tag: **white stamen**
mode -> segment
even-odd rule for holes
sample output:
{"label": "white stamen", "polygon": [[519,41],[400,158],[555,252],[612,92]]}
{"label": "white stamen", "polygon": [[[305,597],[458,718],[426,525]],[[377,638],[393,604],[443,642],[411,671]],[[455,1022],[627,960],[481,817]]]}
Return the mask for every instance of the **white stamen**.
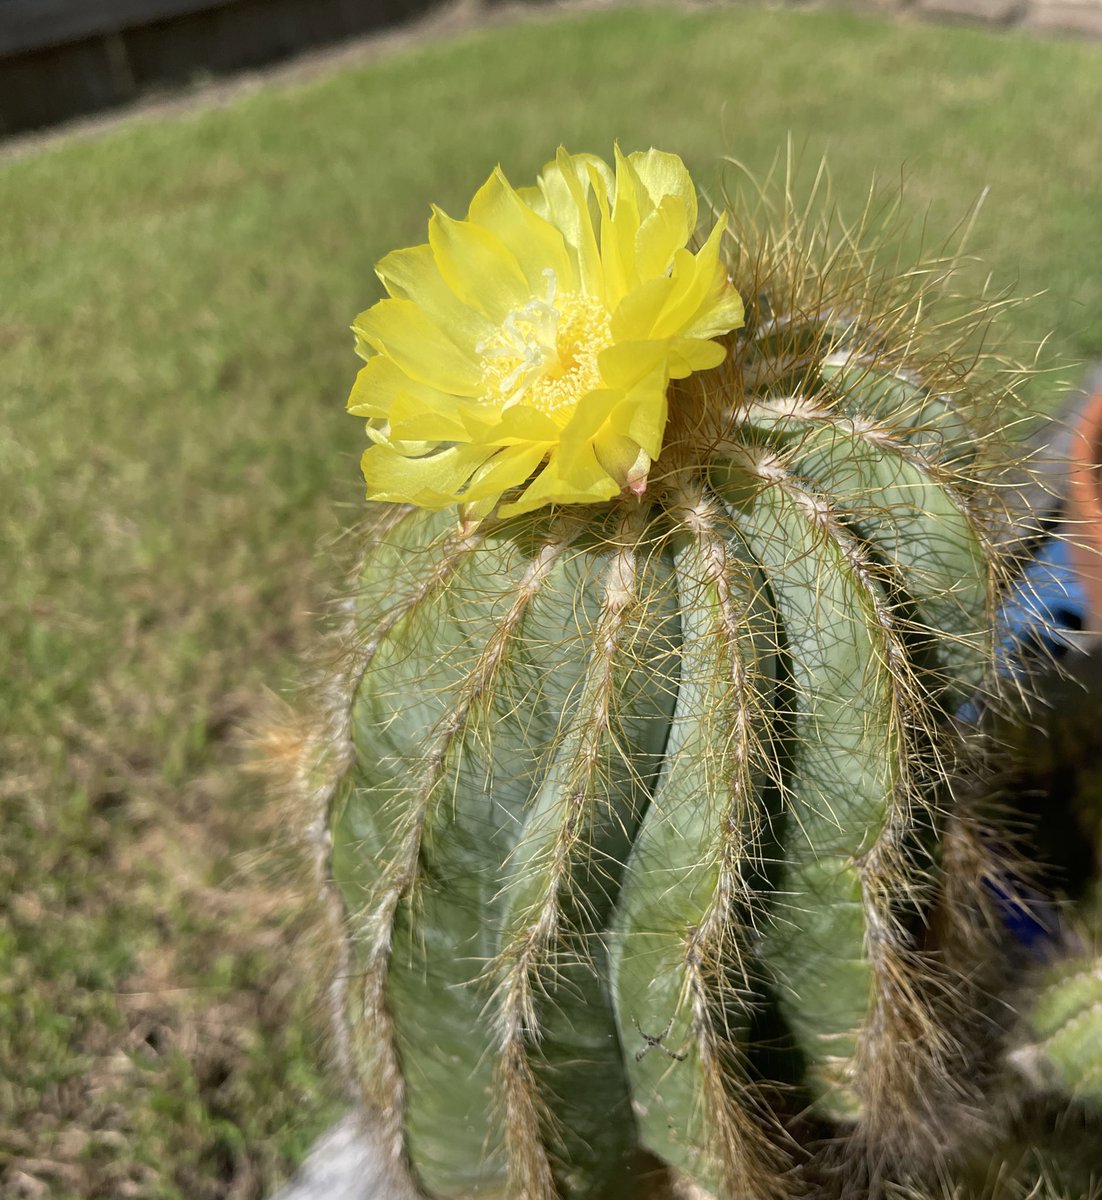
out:
{"label": "white stamen", "polygon": [[[594,386],[587,376],[594,371],[596,351],[608,344],[607,314],[599,314],[593,326],[594,317],[585,306],[593,304],[568,295],[559,299],[556,271],[546,267],[541,273],[546,283],[544,298],[533,296],[521,307],[508,313],[495,335],[478,343],[476,349],[482,359],[491,391],[503,411],[524,400],[548,411],[573,401],[579,387]],[[575,382],[579,351],[588,363],[586,383]]]}

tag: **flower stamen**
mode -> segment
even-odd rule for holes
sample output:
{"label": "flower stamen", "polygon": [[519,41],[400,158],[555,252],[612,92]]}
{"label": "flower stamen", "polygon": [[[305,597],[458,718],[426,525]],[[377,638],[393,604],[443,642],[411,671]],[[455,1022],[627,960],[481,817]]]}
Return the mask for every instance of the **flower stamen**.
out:
{"label": "flower stamen", "polygon": [[548,415],[570,416],[581,397],[601,385],[596,356],[612,342],[609,313],[600,302],[568,292],[559,296],[555,271],[547,267],[542,273],[548,284],[545,298],[532,297],[522,308],[509,312],[496,335],[481,342],[476,348],[481,357],[484,383],[488,398],[498,401],[502,411],[522,402]]}

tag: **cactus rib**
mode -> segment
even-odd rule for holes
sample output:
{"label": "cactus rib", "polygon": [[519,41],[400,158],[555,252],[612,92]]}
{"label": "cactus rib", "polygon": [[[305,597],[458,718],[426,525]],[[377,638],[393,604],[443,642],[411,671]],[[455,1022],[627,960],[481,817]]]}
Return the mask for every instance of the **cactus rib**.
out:
{"label": "cactus rib", "polygon": [[[420,547],[431,528],[448,529],[447,525],[409,506],[392,509],[371,529],[361,577],[362,594],[377,615],[364,632],[356,630],[356,640],[335,680],[325,689],[325,717],[311,741],[308,754],[303,756],[303,767],[311,776],[307,789],[314,814],[308,835],[314,846],[320,882],[328,909],[338,917],[338,927],[352,922],[335,880],[332,823],[357,761],[352,698],[357,695],[383,641],[392,629],[435,594],[482,539],[476,535],[458,538],[451,534],[430,572],[413,575],[407,592],[398,590],[398,600],[392,600],[394,577],[388,568],[394,555]],[[346,1010],[353,957],[352,942],[338,939],[338,960],[328,995],[338,1039],[338,1058],[366,1106],[376,1109],[376,1096],[362,1087],[368,1076],[356,1065],[355,1042]],[[402,1094],[400,1064],[382,1048],[393,1043],[385,1037],[380,1045],[382,1084],[390,1096]],[[390,1104],[380,1107],[383,1143],[395,1169],[403,1158],[403,1137],[400,1127],[384,1124]],[[413,533],[408,545],[387,541],[402,533]],[[386,1029],[385,1015],[380,1010],[381,1026]]]}
{"label": "cactus rib", "polygon": [[[504,648],[522,619],[550,563],[571,539],[553,535],[550,542],[520,574],[521,586],[485,646],[471,656],[461,624],[449,654],[441,653],[428,673],[414,666],[421,702],[411,707],[404,696],[377,697],[368,709],[362,697],[356,711],[358,746],[371,745],[374,776],[355,779],[356,787],[370,787],[378,802],[369,828],[357,834],[338,820],[348,851],[370,836],[379,866],[373,878],[359,888],[352,909],[362,977],[358,996],[359,1026],[373,1053],[373,1069],[387,1126],[395,1142],[403,1143],[415,1125],[424,1131],[422,1141],[430,1147],[445,1144],[435,1131],[447,1127],[447,1114],[435,1110],[433,1089],[418,1088],[413,1107],[429,1113],[408,1113],[409,1042],[399,1071],[397,1016],[390,993],[418,969],[427,930],[445,938],[459,911],[440,901],[422,879],[425,857],[456,851],[445,830],[433,830],[434,813],[456,834],[454,816],[464,816],[451,806],[440,806],[441,784],[456,785],[456,773],[492,772],[493,754],[488,737],[480,748],[470,745],[475,728],[493,726],[495,739],[512,736],[507,712],[486,713],[491,684],[502,667]],[[494,600],[508,597],[503,584],[518,575],[518,566],[497,554],[501,591],[494,593],[485,545],[475,566],[483,589],[455,586],[469,559],[470,545],[483,543],[482,536],[459,540],[430,575],[433,585],[424,589],[374,636],[374,668],[394,672],[409,655],[409,644],[456,623],[457,608],[475,595],[472,624],[494,619]],[[429,1026],[446,1027],[450,1012],[467,1010],[467,1025],[478,1016],[479,1001],[463,986],[435,988],[421,1016]],[[420,1154],[419,1170],[450,1180],[456,1172],[481,1177],[480,1150],[473,1146],[474,1162],[461,1169],[464,1141],[452,1138],[444,1154]],[[495,804],[525,804],[531,784],[523,779],[495,789]],[[476,903],[465,934],[459,926],[450,930],[453,939],[476,938],[481,924]],[[497,862],[493,840],[475,837],[467,851],[489,850],[482,872]],[[404,1006],[408,1012],[421,1008],[416,987]],[[426,910],[437,904],[437,924],[429,924]],[[395,957],[395,947],[407,943],[408,958]],[[439,962],[452,963],[462,946]],[[426,850],[426,839],[435,836],[435,849]],[[346,891],[353,886],[350,872],[345,872]]]}
{"label": "cactus rib", "polygon": [[894,571],[894,591],[914,604],[915,616],[907,621],[908,631],[919,635],[924,658],[938,659],[947,703],[957,706],[980,685],[989,653],[988,633],[975,614],[986,610],[988,599],[983,540],[966,505],[955,493],[955,480],[946,479],[893,430],[876,421],[847,416],[803,396],[751,402],[742,418],[747,423],[791,443],[788,450],[795,474],[805,479],[854,525],[861,538],[875,547]]}
{"label": "cactus rib", "polygon": [[[501,944],[491,973],[496,982],[493,1010],[499,1038],[499,1077],[509,1144],[509,1159],[518,1193],[537,1199],[554,1195],[555,1170],[547,1150],[549,1117],[540,1095],[540,1067],[532,1063],[532,1052],[553,1023],[561,1039],[612,1049],[601,1056],[606,1077],[623,1078],[611,1013],[603,989],[586,988],[584,980],[594,977],[594,959],[604,951],[590,944],[604,922],[617,881],[616,873],[639,816],[652,766],[663,748],[665,697],[641,695],[644,712],[632,713],[624,695],[633,689],[626,676],[640,676],[654,661],[624,667],[627,645],[639,635],[640,583],[644,573],[637,547],[649,514],[644,506],[629,506],[614,541],[600,586],[602,592],[594,622],[589,660],[550,767],[529,808],[505,873]],[[577,1004],[578,991],[588,999]]]}
{"label": "cactus rib", "polygon": [[666,749],[666,765],[636,839],[610,934],[610,962],[621,1040],[629,1047],[643,1039],[643,1048],[626,1059],[642,1141],[690,1179],[698,1179],[719,1195],[766,1197],[778,1189],[778,1156],[760,1127],[761,1110],[740,1066],[753,988],[745,934],[758,904],[750,882],[760,851],[757,833],[767,818],[760,810],[760,777],[772,768],[759,742],[769,736],[765,712],[771,679],[757,677],[775,650],[776,634],[760,596],[763,584],[728,554],[722,512],[697,483],[680,483],[671,512],[680,544],[674,554],[682,619],[682,643],[677,701]]}
{"label": "cactus rib", "polygon": [[764,939],[764,956],[775,972],[789,1020],[809,1060],[809,1077],[822,1109],[841,1119],[853,1119],[862,1111],[853,1076],[859,1031],[866,1018],[871,985],[870,965],[864,954],[865,926],[858,863],[886,824],[897,781],[897,728],[889,716],[892,691],[877,615],[836,540],[831,537],[812,498],[782,486],[771,456],[746,457],[759,485],[747,502],[731,496],[733,519],[768,575],[785,635],[792,675],[793,731],[787,806],[796,827],[787,839],[782,895]]}

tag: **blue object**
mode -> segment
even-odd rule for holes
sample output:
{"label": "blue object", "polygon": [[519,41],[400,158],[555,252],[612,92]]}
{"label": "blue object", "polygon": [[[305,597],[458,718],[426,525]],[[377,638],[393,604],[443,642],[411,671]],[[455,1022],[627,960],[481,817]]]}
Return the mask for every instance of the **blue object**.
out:
{"label": "blue object", "polygon": [[[1049,536],[1042,542],[1028,565],[1003,599],[995,618],[996,670],[1002,677],[1021,678],[1030,666],[1058,662],[1077,649],[1075,635],[1085,627],[1088,608],[1086,592],[1073,567],[1067,543],[1058,536]],[[977,724],[983,709],[982,697],[973,697],[959,709],[958,718],[969,724]]]}
{"label": "blue object", "polygon": [[1011,877],[1004,883],[988,878],[984,882],[989,893],[996,898],[1001,925],[1019,946],[1034,955],[1044,957],[1048,947],[1059,938],[1061,931],[1058,908],[1049,896]]}
{"label": "blue object", "polygon": [[[1067,543],[1058,536],[1048,536],[1039,546],[1030,562],[1003,599],[995,618],[996,652],[996,671],[1005,678],[1020,678],[1039,665],[1057,663],[1078,650],[1075,635],[1084,628],[1087,614],[1087,595],[1072,565]],[[1018,945],[1032,954],[1044,954],[1046,947],[1060,936],[1059,920],[1055,904],[1047,897],[1008,873],[1004,880],[988,878],[984,884],[997,901],[1003,927]],[[977,724],[983,711],[983,698],[977,695],[964,704],[957,715],[965,723]]]}
{"label": "blue object", "polygon": [[1082,630],[1086,622],[1088,601],[1085,590],[1073,567],[1067,542],[1059,537],[1050,537],[1044,541],[1020,578],[1004,599],[996,619],[997,643],[996,651],[999,669],[1017,675],[1022,671],[1023,659],[1039,652],[1046,652],[1051,659],[1060,660],[1077,647],[1074,634]]}

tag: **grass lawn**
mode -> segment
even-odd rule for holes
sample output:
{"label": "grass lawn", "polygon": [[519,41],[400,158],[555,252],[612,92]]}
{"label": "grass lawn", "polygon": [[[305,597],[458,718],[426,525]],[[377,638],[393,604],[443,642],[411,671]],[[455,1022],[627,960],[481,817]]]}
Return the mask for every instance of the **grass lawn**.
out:
{"label": "grass lawn", "polygon": [[280,822],[255,781],[240,771],[239,730],[270,690],[288,689],[336,570],[323,546],[358,516],[360,425],[342,412],[355,367],[348,322],[378,296],[371,265],[389,248],[422,240],[430,200],[456,212],[499,159],[516,183],[528,181],[557,144],[603,152],[656,145],[679,151],[707,185],[723,153],[765,170],[790,131],[811,161],[828,151],[841,206],[858,209],[872,174],[909,177],[909,207],[944,232],[989,187],[975,242],[999,284],[1044,297],[1007,315],[1007,332],[1027,345],[1051,331],[1055,358],[1102,357],[1102,223],[1098,219],[1102,125],[1102,48],[824,13],[738,9],[610,11],[474,32],[320,78],[68,142],[0,164],[0,733],[0,1195],[248,1200],[266,1194],[337,1111],[309,959],[309,889],[280,848]]}

